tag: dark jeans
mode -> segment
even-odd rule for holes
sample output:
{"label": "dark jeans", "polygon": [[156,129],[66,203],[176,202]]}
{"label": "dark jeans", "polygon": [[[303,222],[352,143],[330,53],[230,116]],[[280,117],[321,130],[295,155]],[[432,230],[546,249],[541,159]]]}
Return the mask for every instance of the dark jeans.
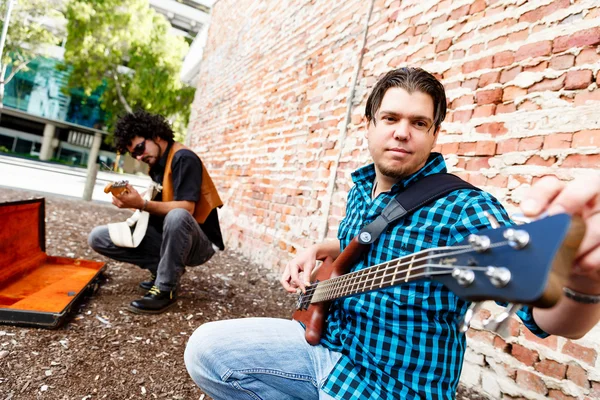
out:
{"label": "dark jeans", "polygon": [[164,220],[162,234],[149,225],[145,236],[137,248],[128,248],[118,247],[111,241],[107,226],[99,226],[93,229],[88,238],[88,242],[91,248],[103,255],[119,261],[135,264],[150,271],[157,276],[155,284],[162,291],[169,291],[176,290],[180,276],[184,271],[185,266],[196,266],[206,263],[215,253],[212,244],[193,217],[186,209],[174,209],[167,214]]}

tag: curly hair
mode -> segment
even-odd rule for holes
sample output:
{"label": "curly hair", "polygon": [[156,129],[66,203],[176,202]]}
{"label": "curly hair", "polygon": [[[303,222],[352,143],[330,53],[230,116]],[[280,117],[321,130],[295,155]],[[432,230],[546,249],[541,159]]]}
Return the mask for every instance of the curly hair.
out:
{"label": "curly hair", "polygon": [[427,94],[432,98],[434,105],[434,123],[435,131],[440,126],[446,115],[447,109],[447,102],[443,85],[430,73],[420,68],[400,68],[389,72],[377,82],[366,103],[365,114],[367,121],[375,123],[376,125],[375,116],[381,105],[384,95],[389,88],[398,87],[403,89],[410,93],[417,92],[421,92]]}
{"label": "curly hair", "polygon": [[116,149],[119,153],[124,154],[128,152],[127,146],[131,144],[133,139],[138,136],[148,139],[160,138],[168,142],[174,142],[174,133],[168,121],[162,115],[152,114],[142,110],[138,110],[133,113],[129,113],[123,116],[117,121],[114,132],[114,141]]}

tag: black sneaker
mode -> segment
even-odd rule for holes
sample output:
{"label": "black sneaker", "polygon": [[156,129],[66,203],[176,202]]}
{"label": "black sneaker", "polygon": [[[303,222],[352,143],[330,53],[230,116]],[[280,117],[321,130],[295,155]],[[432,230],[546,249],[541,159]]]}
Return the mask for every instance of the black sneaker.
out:
{"label": "black sneaker", "polygon": [[148,281],[146,281],[140,282],[139,287],[142,289],[147,292],[147,291],[151,290],[155,283],[156,277],[157,277],[156,274],[152,273],[151,274],[151,279]]}
{"label": "black sneaker", "polygon": [[165,311],[176,303],[176,291],[160,291],[157,286],[153,286],[144,297],[141,298],[130,303],[128,310],[135,313],[148,314],[157,314]]}

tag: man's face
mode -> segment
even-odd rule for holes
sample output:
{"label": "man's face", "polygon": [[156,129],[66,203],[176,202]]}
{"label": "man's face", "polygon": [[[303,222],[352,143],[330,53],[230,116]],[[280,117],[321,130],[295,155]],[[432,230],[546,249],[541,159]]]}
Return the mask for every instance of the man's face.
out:
{"label": "man's face", "polygon": [[378,173],[394,180],[399,180],[412,174],[424,166],[437,140],[437,134],[433,125],[434,115],[434,105],[431,96],[422,92],[416,92],[410,93],[401,88],[394,87],[387,90],[384,96],[380,107],[374,116],[374,120],[369,122],[367,135],[368,147]]}
{"label": "man's face", "polygon": [[153,140],[149,139],[145,139],[141,137],[136,136],[131,143],[127,148],[132,157],[149,165],[149,166],[153,166],[160,158],[161,154],[161,149]]}

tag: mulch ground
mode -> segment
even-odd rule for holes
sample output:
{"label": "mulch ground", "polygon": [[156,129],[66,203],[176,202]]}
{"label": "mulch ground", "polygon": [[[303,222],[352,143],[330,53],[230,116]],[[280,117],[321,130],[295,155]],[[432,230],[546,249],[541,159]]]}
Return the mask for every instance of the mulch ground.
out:
{"label": "mulch ground", "polygon": [[[136,286],[148,277],[146,272],[132,265],[113,261],[97,254],[87,246],[87,235],[94,226],[125,220],[130,214],[111,205],[47,195],[43,196],[32,192],[0,188],[0,202],[46,197],[46,248],[48,255],[106,261],[105,280],[94,295],[86,299],[65,324],[55,330],[0,325],[0,400],[19,399],[202,399],[209,400],[188,376],[183,359],[186,342],[196,328],[207,321],[255,316],[290,318],[295,299],[284,292],[269,265],[256,265],[231,250],[219,253],[203,266],[188,269],[182,278],[177,305],[165,313],[151,316],[131,314],[125,307],[143,294]],[[461,388],[458,398],[484,399]]]}

